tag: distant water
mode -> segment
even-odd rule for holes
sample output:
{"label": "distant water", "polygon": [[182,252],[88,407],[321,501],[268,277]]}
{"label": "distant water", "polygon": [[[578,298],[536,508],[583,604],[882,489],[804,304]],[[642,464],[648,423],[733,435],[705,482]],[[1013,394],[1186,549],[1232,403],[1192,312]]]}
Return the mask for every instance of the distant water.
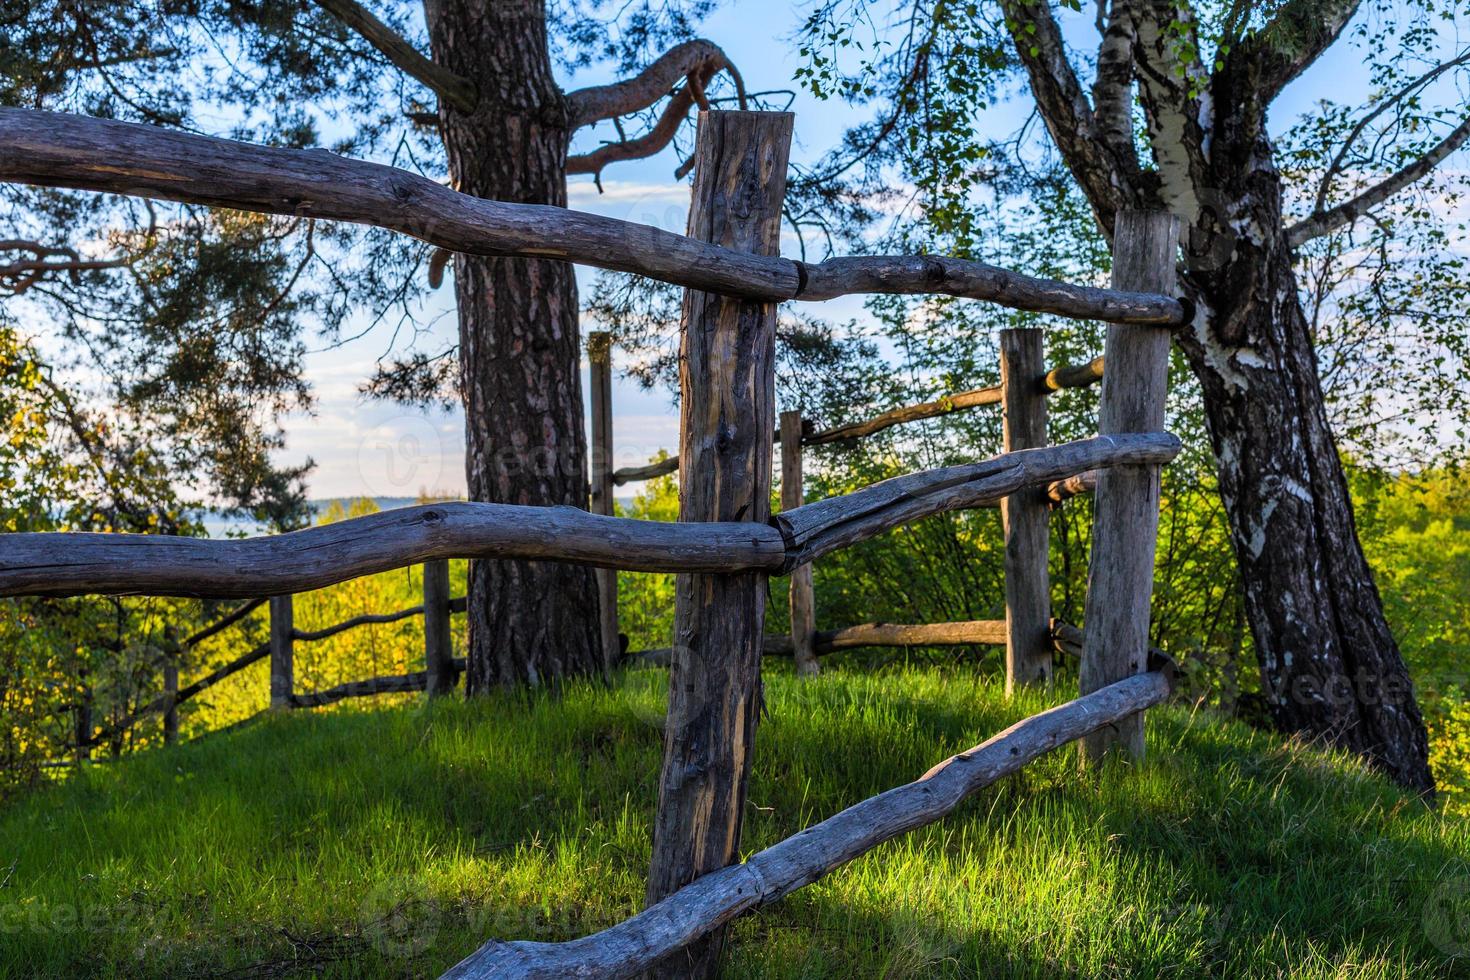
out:
{"label": "distant water", "polygon": [[[210,538],[222,538],[231,536],[267,534],[267,528],[262,524],[245,518],[225,518],[215,514],[207,514],[201,519]],[[362,498],[344,497],[314,499],[309,501],[315,519],[334,504],[341,504],[344,509]],[[373,497],[380,511],[417,505],[420,499],[416,497]],[[630,506],[633,500],[631,496],[615,497],[617,503],[622,506]]]}
{"label": "distant water", "polygon": [[[239,534],[253,535],[266,533],[266,526],[249,518],[223,517],[213,513],[204,515],[202,521],[210,538],[221,538]],[[308,504],[312,509],[314,520],[334,504],[340,504],[345,508],[362,498],[339,497],[309,500]],[[374,497],[379,510],[386,510],[416,505],[419,499],[415,497]]]}

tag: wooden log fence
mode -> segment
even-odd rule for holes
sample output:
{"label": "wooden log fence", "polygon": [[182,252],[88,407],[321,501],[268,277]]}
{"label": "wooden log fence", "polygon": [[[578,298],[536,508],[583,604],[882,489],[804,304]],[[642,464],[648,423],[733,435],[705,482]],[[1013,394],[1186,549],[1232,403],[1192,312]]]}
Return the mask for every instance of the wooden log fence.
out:
{"label": "wooden log fence", "polygon": [[[776,254],[792,117],[774,113],[701,113],[688,235],[565,209],[478,199],[411,173],[319,151],[262,147],[124,122],[0,107],[0,180],[376,225],[463,253],[565,260],[647,276],[686,287],[681,364],[681,522],[669,524],[612,517],[612,487],[679,468],[679,460],[613,472],[609,373],[595,359],[593,505],[598,510],[448,502],[401,509],[276,536],[231,540],[83,533],[6,534],[0,558],[0,596],[106,593],[248,598],[250,602],[181,645],[215,634],[269,598],[272,639],[183,688],[173,673],[164,693],[124,722],[164,712],[239,670],[268,656],[274,709],[325,705],[359,694],[450,689],[461,666],[450,655],[448,579],[447,558],[577,561],[603,569],[678,572],[675,643],[647,909],[611,929],[564,944],[491,941],[446,974],[453,977],[634,976],[712,976],[718,967],[721,929],[735,916],[777,900],[897,835],[940,819],[975,792],[1061,745],[1081,739],[1086,763],[1117,746],[1142,756],[1141,712],[1169,696],[1170,674],[1147,643],[1160,470],[1180,450],[1178,439],[1162,431],[1169,329],[1193,321],[1191,304],[1174,296],[1178,224],[1170,215],[1122,211],[1116,221],[1113,289],[1068,285],[965,260],[926,256],[845,257],[804,264]],[[862,644],[1007,642],[1008,684],[1046,681],[1052,649],[1081,652],[1079,698],[1025,720],[907,784],[869,799],[737,864],[745,783],[760,704],[760,657],[785,650],[812,666],[818,653]],[[1045,371],[1039,333],[1008,330],[1002,337],[1002,383],[811,433],[796,416],[782,419],[783,469],[791,486],[779,514],[768,515],[775,420],[773,361],[774,303],[873,293],[950,295],[1111,324],[1103,359]],[[793,636],[763,636],[766,576],[790,574],[826,554],[936,513],[1002,504],[1007,546],[1007,621],[813,629],[808,600],[793,593]],[[800,447],[859,438],[902,423],[987,404],[1003,405],[1006,451],[993,459],[901,476],[839,497],[806,504],[801,498]],[[312,694],[294,691],[294,644],[409,615],[426,616],[426,670],[350,683]],[[1097,496],[1085,630],[1051,622],[1046,608],[1045,517],[1048,506],[1092,488]],[[309,632],[295,630],[291,594],[415,563],[426,563],[424,605]],[[1045,396],[1102,379],[1099,436],[1058,446],[1045,445]],[[87,695],[77,711],[79,759],[108,733],[81,732]],[[610,667],[617,623],[603,619],[602,644]]]}
{"label": "wooden log fence", "polygon": [[460,193],[420,175],[397,168],[349,159],[322,149],[300,150],[270,147],[186,133],[155,126],[32,109],[0,108],[0,180],[217,206],[240,210],[362,223],[398,231],[452,251],[484,255],[550,258],[638,274],[693,289],[764,301],[825,300],[848,294],[930,293],[985,300],[1018,309],[1084,319],[1177,326],[1192,320],[1190,304],[1171,295],[1079,286],[1031,277],[977,262],[928,256],[847,257],[806,264],[772,254],[757,254],[644,225],[558,207],[494,201]]}
{"label": "wooden log fence", "polygon": [[915,781],[867,799],[741,862],[700,877],[660,902],[600,933],[562,943],[491,940],[442,976],[456,980],[583,977],[630,978],[739,915],[770,904],[895,837],[934,822],[953,812],[966,798],[1052,750],[1162,702],[1171,691],[1167,676],[1154,672],[1128,678],[1021,721],[984,742],[941,762]]}

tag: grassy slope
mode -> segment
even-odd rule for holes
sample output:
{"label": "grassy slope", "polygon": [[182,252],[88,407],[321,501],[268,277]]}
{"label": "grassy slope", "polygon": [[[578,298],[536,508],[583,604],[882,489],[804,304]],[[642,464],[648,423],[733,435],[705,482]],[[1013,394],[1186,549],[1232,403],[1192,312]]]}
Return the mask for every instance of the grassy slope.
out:
{"label": "grassy slope", "polygon": [[[279,717],[174,750],[145,754],[10,805],[0,821],[0,970],[9,975],[420,975],[451,964],[487,936],[563,939],[615,923],[640,906],[660,744],[661,678],[642,672],[614,692],[579,687],[562,697]],[[1239,726],[1169,708],[1151,715],[1152,760],[1143,771],[1111,770],[1100,782],[1079,776],[1064,753],[979,796],[952,819],[899,840],[735,927],[731,974],[738,976],[1421,976],[1470,974],[1465,918],[1470,905],[1470,826],[1427,812],[1345,761],[1270,739]],[[854,801],[904,781],[1038,706],[1005,704],[995,687],[959,672],[928,669],[868,674],[832,672],[809,684],[772,676],[747,821],[747,846],[761,848]]]}

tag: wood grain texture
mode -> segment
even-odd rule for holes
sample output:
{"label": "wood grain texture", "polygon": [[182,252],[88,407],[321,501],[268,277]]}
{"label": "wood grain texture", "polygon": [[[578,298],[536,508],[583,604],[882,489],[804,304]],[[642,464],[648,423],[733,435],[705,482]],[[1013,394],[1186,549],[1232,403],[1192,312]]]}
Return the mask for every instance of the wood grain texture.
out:
{"label": "wood grain texture", "polygon": [[[1008,695],[1019,686],[1050,683],[1052,673],[1048,561],[1050,508],[1042,487],[1032,485],[1016,490],[1000,501],[1003,529],[1007,632],[1005,685]],[[1003,329],[1000,334],[1000,360],[1004,449],[1007,453],[1046,446],[1047,419],[1044,357],[1042,331],[1029,329]]]}
{"label": "wood grain texture", "polygon": [[291,595],[278,595],[270,598],[270,653],[269,676],[270,708],[275,709],[289,708],[294,686],[294,641],[295,637],[293,599]]}
{"label": "wood grain texture", "polygon": [[[1001,386],[995,385],[956,393],[931,401],[889,410],[868,419],[820,430],[805,427],[801,442],[807,446],[816,446],[869,436],[895,425],[937,417],[958,411],[1001,403]],[[1100,357],[1086,364],[1057,367],[1046,374],[1046,393],[1069,388],[1084,387],[1101,380],[1104,360]],[[642,466],[617,469],[612,475],[615,485],[652,479],[678,471],[678,457],[671,458]],[[782,441],[781,433],[776,432],[777,441]]]}
{"label": "wood grain texture", "polygon": [[1019,309],[1104,321],[1178,325],[1188,321],[1186,306],[1172,296],[1099,289],[1041,280],[971,261],[918,256],[843,258],[807,265],[771,254],[752,254],[647,226],[546,205],[517,204],[465,195],[408,171],[341,157],[328,151],[273,148],[118,121],[36,110],[0,108],[0,180],[370,224],[398,231],[453,251],[481,255],[558,259],[638,274],[696,289],[761,300],[823,300],[854,293],[935,293],[986,300]]}
{"label": "wood grain texture", "polygon": [[423,600],[426,689],[431,698],[451,693],[456,685],[457,677],[453,664],[450,581],[449,562],[445,559],[435,559],[424,563],[422,582]]}
{"label": "wood grain texture", "polygon": [[[605,330],[588,334],[587,348],[589,367],[589,407],[591,436],[590,479],[591,489],[589,510],[597,515],[614,516],[615,508],[612,468],[614,453],[611,389],[612,385],[612,335]],[[621,656],[617,606],[618,574],[616,569],[603,568],[597,571],[600,633],[605,675],[610,677]]]}
{"label": "wood grain texture", "polygon": [[1167,433],[1105,435],[1045,448],[1018,451],[977,463],[930,470],[890,479],[850,494],[813,503],[773,518],[787,544],[787,569],[923,516],[992,504],[1024,487],[1046,484],[1083,471],[1134,463],[1162,464],[1173,458],[1181,448],[1177,438]]}
{"label": "wood grain texture", "polygon": [[[763,573],[684,575],[676,579],[674,643],[664,746],[647,895],[651,905],[700,876],[732,863],[738,856],[750,763],[761,700],[760,670],[767,578]],[[775,305],[689,289],[684,296],[680,365],[680,521],[756,522],[763,530],[769,528],[775,402]],[[793,117],[789,113],[709,112],[701,113],[688,236],[742,252],[773,256],[778,248]],[[713,977],[718,971],[724,936],[718,931],[656,967],[654,977]]]}
{"label": "wood grain texture", "polygon": [[[1085,646],[1079,673],[1080,692],[1086,694],[1146,669],[1160,493],[1159,464],[1140,461],[1139,465],[1111,468],[1098,474],[1088,587],[1084,614]],[[1163,425],[1171,333],[1151,327],[1113,325],[1108,328],[1104,355],[1107,367],[1101,393],[1098,430],[1105,435],[1153,431]],[[1116,288],[1174,290],[1180,221],[1168,213],[1121,211],[1115,224],[1113,282]],[[1135,760],[1143,758],[1143,719],[1138,715],[1082,741],[1083,763],[1096,765],[1105,753],[1117,747]]]}
{"label": "wood grain texture", "polygon": [[[815,618],[815,602],[811,564],[805,564],[790,570],[788,585],[790,636],[797,674],[803,676],[813,676],[820,672],[814,648]],[[783,511],[799,509],[804,503],[803,487],[802,417],[800,411],[787,411],[780,414],[781,458],[782,462],[781,507]]]}
{"label": "wood grain texture", "polygon": [[[880,623],[861,624],[834,630],[816,631],[813,635],[813,650],[820,655],[848,649],[868,647],[949,646],[1005,644],[1006,629],[1004,620],[977,620],[915,625]],[[764,656],[794,657],[794,646],[790,635],[767,634],[763,641]],[[630,654],[644,663],[660,666],[669,666],[672,655],[672,648],[656,648]]]}
{"label": "wood grain texture", "polygon": [[[1086,470],[1137,462],[1165,463],[1179,452],[1179,441],[1167,432],[1102,437],[996,457],[982,462],[910,474],[774,516],[769,524],[735,521],[672,523],[603,517],[573,508],[470,503],[442,503],[397,509],[280,535],[233,540],[149,535],[45,532],[0,534],[0,595],[152,594],[227,598],[305,592],[353,578],[440,558],[509,557],[567,561],[636,571],[697,572],[761,571],[776,574],[909,522],[950,510],[992,506],[1022,486],[1050,484]],[[317,632],[324,636],[355,625],[421,613],[421,606],[397,613],[367,615]],[[454,611],[465,611],[465,599],[451,600]],[[297,640],[318,637],[297,632]]]}
{"label": "wood grain texture", "polygon": [[1160,673],[1149,673],[1129,678],[1019,722],[977,746],[941,762],[917,780],[862,801],[736,865],[705,875],[640,913],[604,931],[564,943],[492,940],[443,975],[454,980],[591,977],[629,978],[737,916],[772,903],[889,840],[947,816],[968,797],[1058,747],[1163,701],[1169,695],[1169,681]]}
{"label": "wood grain texture", "polygon": [[1060,505],[1072,497],[1082,494],[1095,492],[1098,478],[1098,471],[1090,470],[1065,479],[1054,482],[1047,487],[1046,496],[1053,505]]}

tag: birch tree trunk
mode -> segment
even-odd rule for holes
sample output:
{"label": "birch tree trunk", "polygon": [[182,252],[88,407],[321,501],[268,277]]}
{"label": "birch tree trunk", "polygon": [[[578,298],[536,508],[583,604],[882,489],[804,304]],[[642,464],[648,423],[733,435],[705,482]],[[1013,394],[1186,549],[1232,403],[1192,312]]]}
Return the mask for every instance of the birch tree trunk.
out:
{"label": "birch tree trunk", "polygon": [[1237,239],[1229,262],[1185,274],[1204,312],[1193,334],[1181,336],[1182,345],[1203,388],[1206,416],[1263,682],[1275,722],[1281,729],[1324,739],[1361,755],[1405,787],[1432,793],[1425,729],[1406,666],[1384,616],[1382,602],[1358,539],[1345,475],[1326,414],[1312,337],[1302,309],[1280,210],[1280,189],[1270,168],[1253,173],[1253,188],[1238,199],[1249,203],[1249,227],[1270,232],[1266,242]]}
{"label": "birch tree trunk", "polygon": [[[470,500],[535,505],[587,506],[587,464],[579,370],[578,300],[573,267],[561,262],[459,255],[455,256],[454,277],[459,319],[462,392],[466,414],[466,474]],[[565,165],[570,126],[566,100],[555,82],[549,57],[544,4],[538,0],[483,4],[464,0],[428,0],[426,10],[434,59],[475,84],[480,97],[469,113],[441,101],[440,119],[451,181],[460,192],[506,201],[566,206]],[[505,684],[539,685],[600,670],[597,590],[592,569],[555,562],[475,561],[469,574],[467,695]]]}

